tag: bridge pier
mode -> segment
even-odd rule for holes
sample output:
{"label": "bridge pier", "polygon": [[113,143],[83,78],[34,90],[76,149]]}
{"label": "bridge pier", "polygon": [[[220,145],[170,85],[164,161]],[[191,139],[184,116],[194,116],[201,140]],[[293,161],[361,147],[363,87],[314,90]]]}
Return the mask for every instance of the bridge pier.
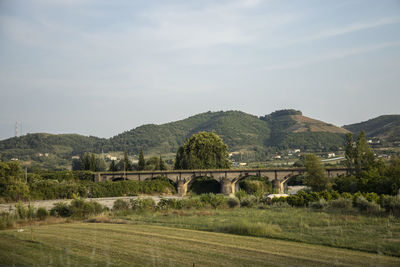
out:
{"label": "bridge pier", "polygon": [[187,192],[187,185],[184,181],[180,180],[177,183],[177,192],[179,196],[185,196]]}
{"label": "bridge pier", "polygon": [[220,183],[221,185],[221,193],[225,195],[231,195],[235,193],[234,191],[235,189],[231,180],[227,179],[222,179]]}
{"label": "bridge pier", "polygon": [[273,189],[275,189],[276,193],[280,193],[278,194],[284,193],[284,186],[282,182],[277,179],[274,179],[272,183],[273,185]]}

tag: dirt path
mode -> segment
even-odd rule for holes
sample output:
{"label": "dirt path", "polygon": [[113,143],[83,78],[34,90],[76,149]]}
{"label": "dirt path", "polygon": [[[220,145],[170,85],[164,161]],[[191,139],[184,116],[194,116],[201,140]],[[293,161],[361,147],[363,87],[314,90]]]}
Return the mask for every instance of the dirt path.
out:
{"label": "dirt path", "polygon": [[[91,201],[89,200],[95,201],[111,209],[113,206],[115,200],[120,199],[127,200],[141,198],[146,198],[150,197],[153,198],[156,203],[162,198],[170,199],[171,198],[181,198],[177,196],[131,196],[129,197],[119,197],[97,198],[90,198],[84,199],[89,201]],[[55,203],[62,202],[69,204],[72,200],[73,199],[58,199],[56,200],[45,200],[33,201],[32,200],[31,205],[36,208],[43,207],[49,210],[53,207]],[[0,204],[0,212],[11,212],[15,210],[15,205],[18,203],[8,203],[6,204]],[[30,204],[28,202],[24,202],[24,205],[27,206]]]}

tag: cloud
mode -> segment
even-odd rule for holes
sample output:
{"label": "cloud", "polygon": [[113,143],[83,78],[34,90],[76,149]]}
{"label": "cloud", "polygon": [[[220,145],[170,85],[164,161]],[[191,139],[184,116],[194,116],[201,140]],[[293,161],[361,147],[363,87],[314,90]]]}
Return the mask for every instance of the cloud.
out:
{"label": "cloud", "polygon": [[297,68],[308,65],[322,62],[332,60],[343,58],[351,56],[370,52],[380,50],[387,48],[400,46],[400,41],[395,41],[393,42],[388,42],[371,45],[366,46],[362,47],[350,48],[335,52],[331,52],[331,53],[319,56],[309,59],[289,62],[282,64],[272,65],[264,68],[260,68],[264,71],[267,70],[275,70],[290,69]]}

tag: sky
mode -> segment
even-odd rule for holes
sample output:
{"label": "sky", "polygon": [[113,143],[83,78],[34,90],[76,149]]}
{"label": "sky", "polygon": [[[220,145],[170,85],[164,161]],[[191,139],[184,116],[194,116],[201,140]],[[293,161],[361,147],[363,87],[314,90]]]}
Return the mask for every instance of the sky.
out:
{"label": "sky", "polygon": [[206,111],[237,110],[259,116],[281,109],[300,109],[304,115],[340,126],[363,121],[385,114],[400,114],[400,1],[380,0],[338,1],[307,0],[301,1],[234,0],[230,1],[148,0],[141,1],[129,0],[0,0],[0,139],[11,138],[17,121],[20,134],[39,132],[58,133],[75,133],[108,138],[141,125],[151,123],[160,124],[183,119]]}

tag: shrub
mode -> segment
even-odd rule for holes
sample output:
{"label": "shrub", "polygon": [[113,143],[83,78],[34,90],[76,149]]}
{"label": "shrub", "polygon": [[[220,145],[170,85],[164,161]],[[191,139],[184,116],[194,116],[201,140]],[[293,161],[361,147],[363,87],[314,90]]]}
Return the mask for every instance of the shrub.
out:
{"label": "shrub", "polygon": [[177,201],[181,203],[181,205],[180,203],[181,208],[185,209],[189,209],[193,208],[198,209],[204,207],[204,203],[199,199],[201,198],[195,197],[197,198],[193,198],[181,199]]}
{"label": "shrub", "polygon": [[23,219],[27,218],[27,210],[22,202],[18,202],[15,206],[15,213],[17,218],[19,219]]}
{"label": "shrub", "polygon": [[62,202],[57,202],[59,203],[55,203],[53,208],[50,210],[50,214],[53,216],[67,217],[71,216],[71,212],[70,208],[66,203]]}
{"label": "shrub", "polygon": [[39,207],[36,213],[36,217],[40,220],[43,220],[47,218],[49,214],[49,212],[43,207]]}
{"label": "shrub", "polygon": [[257,198],[255,196],[251,195],[248,196],[244,198],[240,201],[240,206],[243,207],[253,207],[256,203],[257,205]]}
{"label": "shrub", "polygon": [[345,210],[349,210],[352,209],[353,205],[353,201],[349,198],[338,198],[338,199],[330,201],[328,204],[329,207],[339,209]]}
{"label": "shrub", "polygon": [[400,217],[400,195],[395,196],[387,197],[386,197],[383,202],[383,206],[387,212],[388,212],[394,216],[399,217]]}
{"label": "shrub", "polygon": [[81,199],[73,199],[70,205],[71,216],[73,217],[82,218],[86,218],[91,215],[95,215],[100,213],[103,211],[103,207],[98,202],[92,201],[85,201]]}
{"label": "shrub", "polygon": [[230,198],[227,201],[227,203],[230,208],[234,208],[239,206],[240,204],[240,202],[238,198],[234,197]]}
{"label": "shrub", "polygon": [[0,213],[0,230],[9,229],[7,228],[12,228],[14,225],[14,216],[12,214],[4,212],[5,213]]}
{"label": "shrub", "polygon": [[320,199],[319,201],[313,202],[310,203],[309,206],[310,207],[314,209],[324,209],[328,206],[328,202],[324,199]]}
{"label": "shrub", "polygon": [[365,212],[369,214],[375,214],[379,213],[380,209],[380,207],[377,203],[369,201],[362,196],[356,199],[354,203],[354,206],[358,208],[360,211]]}
{"label": "shrub", "polygon": [[209,205],[214,208],[223,207],[225,204],[226,206],[226,199],[224,195],[220,194],[217,194],[210,193],[206,194],[202,194],[200,197],[200,199],[204,204]]}
{"label": "shrub", "polygon": [[116,201],[115,199],[113,206],[113,210],[117,210],[119,211],[124,210],[128,210],[130,207],[129,202],[126,201],[122,199],[117,199]]}
{"label": "shrub", "polygon": [[235,196],[240,200],[248,195],[247,194],[247,193],[243,190],[241,189],[235,193]]}
{"label": "shrub", "polygon": [[146,198],[140,199],[142,198],[138,198],[136,199],[132,199],[130,200],[131,208],[134,210],[140,210],[138,211],[149,210],[154,209],[156,205],[155,206],[155,201],[151,198]]}

